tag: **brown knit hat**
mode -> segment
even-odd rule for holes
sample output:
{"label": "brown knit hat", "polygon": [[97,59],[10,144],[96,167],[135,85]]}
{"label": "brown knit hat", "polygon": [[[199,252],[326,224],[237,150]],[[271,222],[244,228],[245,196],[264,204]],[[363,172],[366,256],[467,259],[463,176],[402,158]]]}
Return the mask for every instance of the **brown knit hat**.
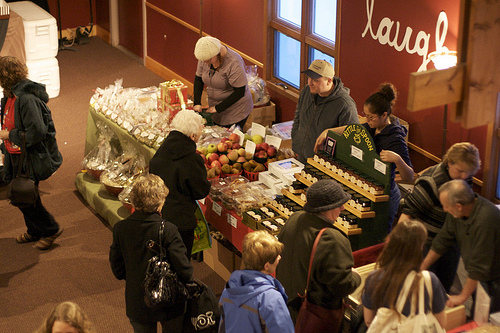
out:
{"label": "brown knit hat", "polygon": [[314,183],[307,189],[306,196],[307,201],[303,208],[306,211],[310,213],[317,213],[337,208],[347,202],[351,197],[351,195],[344,191],[340,185],[334,179],[323,179]]}

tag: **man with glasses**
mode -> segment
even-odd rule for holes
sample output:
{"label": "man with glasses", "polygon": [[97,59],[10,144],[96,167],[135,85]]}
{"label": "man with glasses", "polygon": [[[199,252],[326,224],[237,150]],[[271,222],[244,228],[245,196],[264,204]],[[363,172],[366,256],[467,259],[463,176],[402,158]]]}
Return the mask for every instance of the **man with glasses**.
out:
{"label": "man with glasses", "polygon": [[301,90],[295,114],[292,130],[292,149],[298,155],[297,159],[303,163],[306,163],[307,159],[314,156],[314,148],[317,137],[326,129],[355,123],[359,125],[359,121],[355,103],[349,94],[350,90],[344,86],[340,78],[334,76],[334,69],[332,65],[325,60],[314,60],[306,71],[301,71],[308,76],[308,85]]}
{"label": "man with glasses", "polygon": [[[424,248],[424,256],[428,253],[432,242],[436,235],[443,226],[446,218],[446,212],[444,211],[439,199],[439,190],[441,186],[455,179],[461,179],[466,181],[468,185],[472,188],[472,178],[479,169],[481,163],[478,150],[476,146],[467,142],[456,143],[450,147],[444,156],[442,162],[427,169],[419,176],[412,191],[400,204],[401,212],[400,221],[412,218],[420,220],[424,225],[428,232],[428,238]],[[457,245],[455,245],[442,255],[430,268],[438,277],[448,294],[453,283],[460,256],[460,252]]]}

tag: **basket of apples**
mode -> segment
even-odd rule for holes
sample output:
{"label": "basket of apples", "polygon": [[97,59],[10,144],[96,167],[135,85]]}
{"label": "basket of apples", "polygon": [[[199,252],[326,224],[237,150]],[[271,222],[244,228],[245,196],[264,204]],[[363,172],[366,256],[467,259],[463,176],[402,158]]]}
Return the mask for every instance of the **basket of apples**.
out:
{"label": "basket of apples", "polygon": [[[219,143],[212,143],[205,147],[198,148],[197,151],[200,155],[204,159],[207,171],[207,178],[216,178],[231,175],[242,174],[242,164],[244,158],[246,162],[245,155],[246,153],[239,143],[240,139],[239,135],[235,133],[231,133],[228,137],[223,137]],[[243,159],[239,159],[241,156]]]}

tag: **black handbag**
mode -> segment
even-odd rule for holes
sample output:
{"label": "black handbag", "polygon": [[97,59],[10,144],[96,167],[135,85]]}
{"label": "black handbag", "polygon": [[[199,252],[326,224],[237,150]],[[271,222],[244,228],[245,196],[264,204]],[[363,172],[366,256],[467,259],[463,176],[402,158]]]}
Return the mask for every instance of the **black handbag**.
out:
{"label": "black handbag", "polygon": [[17,173],[10,183],[8,189],[8,198],[13,206],[24,208],[33,207],[36,203],[39,197],[38,185],[29,177],[29,165],[25,174],[23,171],[23,163],[25,158],[29,159],[26,152],[26,146],[25,133],[21,132],[22,141],[23,139]]}
{"label": "black handbag", "polygon": [[200,332],[209,333],[213,332],[214,333],[218,332],[221,315],[221,310],[219,305],[219,301],[212,289],[199,280],[195,279],[194,280],[195,287],[193,292],[189,295],[187,303],[187,310],[184,318],[183,333],[193,333]]}
{"label": "black handbag", "polygon": [[[144,300],[147,306],[154,309],[169,307],[177,303],[185,301],[188,293],[186,287],[180,282],[176,273],[170,269],[170,265],[167,260],[165,250],[162,245],[163,233],[165,221],[162,221],[160,226],[159,235],[159,253],[148,261],[145,277],[143,284],[144,288]],[[153,240],[149,240],[147,245],[150,249],[154,250],[157,245]]]}

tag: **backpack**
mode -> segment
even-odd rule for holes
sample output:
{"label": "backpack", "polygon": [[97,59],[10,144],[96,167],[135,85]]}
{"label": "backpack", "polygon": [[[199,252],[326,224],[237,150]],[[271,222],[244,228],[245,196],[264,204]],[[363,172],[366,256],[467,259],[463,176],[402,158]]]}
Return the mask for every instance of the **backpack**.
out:
{"label": "backpack", "polygon": [[414,270],[407,277],[396,302],[396,306],[395,310],[382,307],[377,310],[375,317],[366,333],[443,333],[447,332],[442,327],[432,312],[426,313],[424,305],[425,300],[424,295],[424,290],[427,286],[430,304],[432,304],[432,285],[430,275],[428,271],[422,271],[423,278],[419,280],[418,314],[416,314],[415,307],[415,295],[412,295],[411,308],[410,315],[407,317],[402,314],[402,311],[407,299],[409,290],[417,274]]}

